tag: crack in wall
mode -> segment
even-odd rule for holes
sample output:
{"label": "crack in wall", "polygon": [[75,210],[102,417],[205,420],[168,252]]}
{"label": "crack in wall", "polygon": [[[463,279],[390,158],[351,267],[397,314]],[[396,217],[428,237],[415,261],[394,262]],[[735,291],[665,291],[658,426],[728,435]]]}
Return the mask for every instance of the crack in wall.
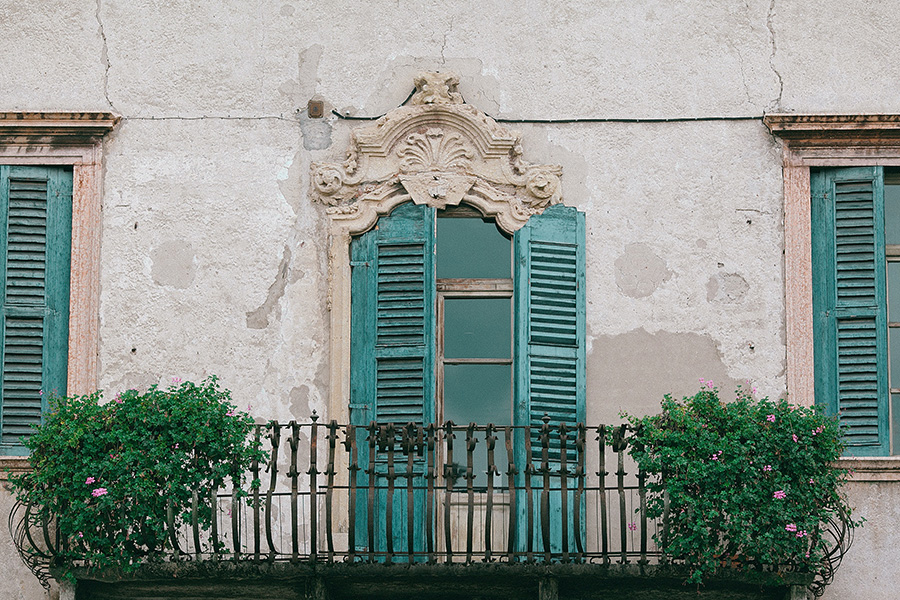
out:
{"label": "crack in wall", "polygon": [[778,97],[769,105],[777,111],[781,109],[781,105],[784,88],[784,81],[782,76],[777,69],[774,62],[777,51],[777,46],[773,21],[774,21],[775,4],[776,0],[771,0],[767,15],[766,26],[769,32],[772,50],[768,61],[771,69],[777,78],[779,85]]}
{"label": "crack in wall", "polygon": [[97,0],[97,8],[95,13],[95,17],[98,23],[100,36],[102,41],[101,56],[101,60],[104,65],[104,72],[103,85],[104,95],[108,105],[114,112],[118,112],[111,101],[109,94],[109,73],[111,66],[109,59],[108,43],[101,15],[102,5],[102,0]]}

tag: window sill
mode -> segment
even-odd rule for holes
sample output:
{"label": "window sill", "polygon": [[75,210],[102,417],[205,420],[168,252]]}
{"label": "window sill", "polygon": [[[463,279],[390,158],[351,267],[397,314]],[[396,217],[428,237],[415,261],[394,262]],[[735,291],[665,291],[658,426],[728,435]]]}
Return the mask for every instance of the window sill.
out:
{"label": "window sill", "polygon": [[900,481],[900,456],[892,456],[890,457],[848,457],[839,459],[836,463],[836,467],[849,470],[848,482]]}

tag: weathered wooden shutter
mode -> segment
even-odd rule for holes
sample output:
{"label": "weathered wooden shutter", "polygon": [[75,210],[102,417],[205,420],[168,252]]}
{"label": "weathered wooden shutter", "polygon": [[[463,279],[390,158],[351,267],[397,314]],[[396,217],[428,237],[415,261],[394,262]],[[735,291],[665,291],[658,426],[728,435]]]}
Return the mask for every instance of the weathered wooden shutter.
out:
{"label": "weathered wooden shutter", "polygon": [[351,417],[354,423],[366,424],[370,421],[424,424],[434,420],[435,293],[434,240],[435,215],[434,208],[407,203],[396,208],[391,215],[380,219],[377,228],[353,240],[351,246],[352,285],[351,362]]}
{"label": "weathered wooden shutter", "polygon": [[515,234],[516,376],[515,396],[517,424],[539,427],[546,413],[553,424],[584,421],[585,394],[584,335],[585,314],[584,265],[584,215],[574,208],[557,205],[547,209],[543,214],[531,218],[527,224]]}
{"label": "weathered wooden shutter", "polygon": [[887,334],[883,202],[883,173],[880,167],[827,169],[814,172],[811,179],[815,380],[816,401],[825,405],[828,413],[839,414],[845,433],[848,455],[885,455],[889,453],[888,420]]}
{"label": "weathered wooden shutter", "polygon": [[2,358],[2,385],[0,391],[0,448],[6,454],[21,453],[20,438],[29,434],[33,425],[40,424],[45,399],[50,392],[65,395],[67,369],[72,183],[71,170],[64,168],[12,166],[0,166],[0,227],[3,233],[2,252],[2,339],[0,347]]}

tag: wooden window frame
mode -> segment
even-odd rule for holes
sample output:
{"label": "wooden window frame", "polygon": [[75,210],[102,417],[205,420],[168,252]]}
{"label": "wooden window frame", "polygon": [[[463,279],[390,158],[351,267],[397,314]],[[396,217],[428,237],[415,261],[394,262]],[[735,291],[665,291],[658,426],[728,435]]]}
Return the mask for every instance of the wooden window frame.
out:
{"label": "wooden window frame", "polygon": [[[56,165],[72,166],[73,170],[73,204],[69,313],[69,331],[67,373],[67,393],[84,394],[96,391],[99,375],[99,347],[100,255],[103,157],[102,152],[102,138],[114,128],[120,119],[116,114],[100,112],[0,112],[0,163],[11,165],[51,166]],[[8,458],[1,462],[23,463],[22,459]],[[24,467],[11,465],[13,471]]]}

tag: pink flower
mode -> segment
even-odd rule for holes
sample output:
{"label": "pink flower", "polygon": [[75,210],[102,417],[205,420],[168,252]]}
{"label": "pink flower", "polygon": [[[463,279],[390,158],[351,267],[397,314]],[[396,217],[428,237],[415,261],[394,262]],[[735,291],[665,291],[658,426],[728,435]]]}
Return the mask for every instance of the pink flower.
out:
{"label": "pink flower", "polygon": [[115,398],[115,402],[119,404],[121,404],[124,402],[121,397],[121,392],[120,392],[116,394]]}
{"label": "pink flower", "polygon": [[711,455],[711,460],[718,460],[721,456],[723,452],[723,451],[720,450]]}
{"label": "pink flower", "polygon": [[810,478],[809,481],[810,484],[814,484],[814,479],[812,478]]}
{"label": "pink flower", "polygon": [[772,466],[770,465],[765,465],[762,470],[767,472],[771,472],[772,470]]}
{"label": "pink flower", "polygon": [[630,531],[634,531],[637,530],[637,526],[636,523],[632,522],[628,524],[628,528]]}
{"label": "pink flower", "polygon": [[712,380],[709,380],[706,382],[707,388],[712,389],[714,386],[714,384]]}
{"label": "pink flower", "polygon": [[93,477],[87,477],[85,481],[85,484],[91,484],[95,482],[97,480]]}
{"label": "pink flower", "polygon": [[182,382],[183,380],[179,377],[172,377],[172,383],[177,384],[183,383]]}
{"label": "pink flower", "polygon": [[776,418],[774,414],[769,414],[766,418],[767,421],[770,422],[775,422]]}
{"label": "pink flower", "polygon": [[801,531],[797,531],[796,536],[798,538],[802,538],[808,535],[806,530],[799,530]]}
{"label": "pink flower", "polygon": [[227,411],[225,416],[232,417],[237,415],[236,411],[232,409],[232,410]]}
{"label": "pink flower", "polygon": [[774,491],[773,498],[778,499],[783,499],[786,497],[786,493],[782,490]]}
{"label": "pink flower", "polygon": [[101,488],[97,488],[92,491],[92,496],[95,497],[99,497],[107,494],[108,493],[106,488],[100,487]]}
{"label": "pink flower", "polygon": [[792,438],[795,443],[799,441],[799,439],[797,435],[796,434],[792,434]]}
{"label": "pink flower", "polygon": [[796,532],[797,528],[796,524],[792,523],[790,523],[785,526],[785,530],[791,532]]}
{"label": "pink flower", "polygon": [[175,449],[178,449],[179,447],[179,443],[176,443],[174,446]]}
{"label": "pink flower", "polygon": [[83,533],[81,532],[77,532],[77,537],[80,538],[78,539],[83,538]]}
{"label": "pink flower", "polygon": [[41,397],[43,394],[43,390],[41,389],[40,388],[38,393]]}

